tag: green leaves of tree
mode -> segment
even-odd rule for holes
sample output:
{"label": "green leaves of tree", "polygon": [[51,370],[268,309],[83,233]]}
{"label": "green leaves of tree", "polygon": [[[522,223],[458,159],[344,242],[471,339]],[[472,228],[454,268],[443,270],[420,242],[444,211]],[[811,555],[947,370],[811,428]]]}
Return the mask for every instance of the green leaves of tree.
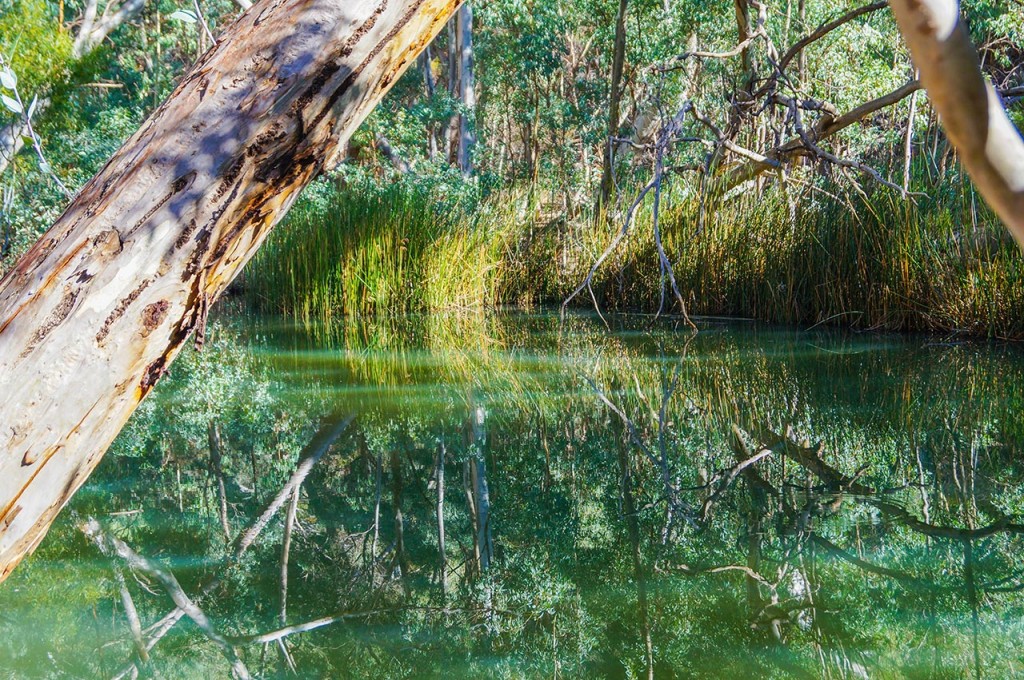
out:
{"label": "green leaves of tree", "polygon": [[196,15],[193,11],[187,10],[179,9],[168,16],[169,19],[191,24],[197,23],[198,19]]}
{"label": "green leaves of tree", "polygon": [[21,104],[16,100],[5,94],[0,94],[0,99],[6,108],[16,114],[21,114],[25,112]]}
{"label": "green leaves of tree", "polygon": [[13,91],[17,88],[17,78],[13,71],[8,68],[0,70],[0,83],[5,89]]}

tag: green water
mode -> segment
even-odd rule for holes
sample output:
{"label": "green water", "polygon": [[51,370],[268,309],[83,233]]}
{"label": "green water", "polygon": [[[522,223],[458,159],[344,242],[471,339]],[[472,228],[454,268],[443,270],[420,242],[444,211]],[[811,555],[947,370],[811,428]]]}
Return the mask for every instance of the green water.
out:
{"label": "green water", "polygon": [[[35,552],[0,589],[0,677],[112,677],[135,662],[145,678],[229,677],[226,655],[188,618],[179,623],[140,661],[134,647],[116,574],[119,570],[145,630],[174,606],[155,576],[104,556],[76,527],[88,517],[177,578],[255,677],[610,677],[614,678],[785,677],[959,678],[1023,676],[1024,502],[1024,351],[1014,346],[947,342],[941,339],[782,330],[706,320],[695,337],[671,320],[610,316],[610,331],[594,316],[517,315],[396,319],[311,328],[228,314],[215,323],[203,352],[185,351]],[[286,610],[282,616],[282,548],[288,501],[239,560],[228,559],[236,536],[250,526],[287,481],[312,440],[350,413],[356,419],[314,466],[301,485],[287,564]],[[338,621],[267,644],[251,643],[252,636],[330,616]],[[228,536],[221,520],[218,466],[211,463],[210,424],[218,431]],[[442,487],[445,552],[439,552],[438,494]],[[436,472],[443,451],[443,485]]]}

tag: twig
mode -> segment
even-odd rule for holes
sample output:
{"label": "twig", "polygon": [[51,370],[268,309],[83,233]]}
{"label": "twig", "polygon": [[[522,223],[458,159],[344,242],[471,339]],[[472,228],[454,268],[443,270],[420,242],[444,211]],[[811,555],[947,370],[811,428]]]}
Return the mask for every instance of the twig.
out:
{"label": "twig", "polygon": [[210,41],[212,46],[216,46],[217,42],[212,33],[208,25],[199,3],[199,0],[193,0],[194,9],[205,34]]}

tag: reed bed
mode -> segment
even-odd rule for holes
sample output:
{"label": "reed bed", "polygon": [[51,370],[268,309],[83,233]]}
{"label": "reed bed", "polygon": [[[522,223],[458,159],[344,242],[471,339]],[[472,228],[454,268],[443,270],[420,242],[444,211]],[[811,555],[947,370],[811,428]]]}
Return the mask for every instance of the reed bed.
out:
{"label": "reed bed", "polygon": [[[954,178],[910,200],[882,189],[868,195],[846,185],[818,186],[793,207],[782,192],[773,189],[710,202],[701,223],[696,195],[684,188],[666,195],[661,224],[664,240],[690,314],[739,316],[798,325],[832,324],[864,329],[957,332],[979,336],[1015,339],[1024,338],[1024,261],[1015,243],[962,178]],[[582,213],[570,217],[549,208],[528,191],[503,191],[472,205],[448,205],[431,197],[427,190],[398,184],[382,187],[368,185],[329,190],[325,199],[299,206],[255,258],[244,279],[252,302],[263,310],[321,319],[339,315],[394,314],[560,304],[583,278],[619,226]],[[592,288],[602,310],[655,311],[662,303],[662,287],[648,205],[639,211],[629,235],[595,275]],[[587,292],[572,303],[583,308],[593,304]],[[677,311],[666,294],[664,311]]]}

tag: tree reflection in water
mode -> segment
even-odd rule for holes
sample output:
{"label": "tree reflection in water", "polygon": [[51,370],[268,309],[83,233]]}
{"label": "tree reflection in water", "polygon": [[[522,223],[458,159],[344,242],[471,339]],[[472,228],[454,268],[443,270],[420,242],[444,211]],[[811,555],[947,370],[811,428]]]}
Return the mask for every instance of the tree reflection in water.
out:
{"label": "tree reflection in water", "polygon": [[670,322],[622,316],[611,334],[592,318],[522,315],[431,317],[302,329],[267,319],[222,318],[203,354],[189,353],[147,403],[37,553],[0,589],[0,669],[14,677],[250,674],[349,677],[914,677],[1013,676],[1021,664],[1022,519],[1021,418],[1024,358],[1016,347],[938,343],[933,340],[786,331],[705,322],[696,336]]}

